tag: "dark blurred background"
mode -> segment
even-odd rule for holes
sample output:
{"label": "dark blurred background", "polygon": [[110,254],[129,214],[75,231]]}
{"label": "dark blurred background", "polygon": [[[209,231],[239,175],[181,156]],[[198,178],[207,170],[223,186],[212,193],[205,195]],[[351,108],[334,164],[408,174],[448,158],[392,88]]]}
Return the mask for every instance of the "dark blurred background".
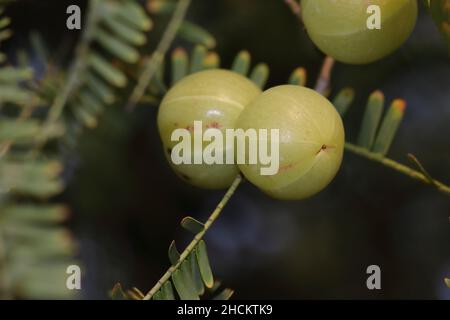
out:
{"label": "dark blurred background", "polygon": [[[272,200],[248,183],[242,185],[206,237],[211,263],[216,276],[235,291],[235,299],[284,298],[290,299],[307,298],[407,298],[450,299],[450,291],[443,282],[444,276],[450,276],[450,197],[394,171],[346,152],[342,168],[336,178],[325,191],[306,201],[287,202]],[[82,298],[90,299],[107,298],[107,291],[119,280],[126,287],[135,286],[144,291],[150,289],[168,267],[167,248],[173,238],[181,249],[192,238],[178,224],[186,214],[204,221],[225,192],[196,189],[179,180],[170,170],[164,158],[156,126],[157,107],[142,105],[131,115],[118,108],[109,109],[97,129],[85,132],[81,137],[77,149],[68,160],[69,187],[64,197],[74,210],[70,225],[80,243],[80,257],[84,264]],[[445,47],[431,18],[422,8],[415,31],[407,43],[393,55],[376,63],[364,66],[337,65],[332,76],[333,93],[346,86],[355,87],[357,97],[345,120],[348,140],[355,141],[367,97],[374,89],[384,90],[388,101],[400,97],[408,101],[406,116],[390,152],[390,157],[405,163],[407,152],[414,153],[434,177],[450,183],[450,62]],[[324,56],[312,44],[296,18],[282,0],[194,0],[187,17],[209,30],[217,39],[223,67],[229,67],[236,53],[242,49],[250,50],[254,62],[266,62],[272,68],[268,86],[285,83],[293,68],[303,65],[309,72],[308,86],[313,85]],[[9,50],[28,46],[28,35],[31,30],[39,30],[51,49],[68,58],[80,33],[65,30],[66,6],[76,3],[85,8],[85,1],[23,0],[9,9],[15,35]],[[369,291],[366,287],[366,267],[372,264],[380,265],[382,273],[382,290]],[[150,37],[153,45],[157,43],[167,20],[155,18],[156,26]],[[173,46],[186,44],[178,41]]]}

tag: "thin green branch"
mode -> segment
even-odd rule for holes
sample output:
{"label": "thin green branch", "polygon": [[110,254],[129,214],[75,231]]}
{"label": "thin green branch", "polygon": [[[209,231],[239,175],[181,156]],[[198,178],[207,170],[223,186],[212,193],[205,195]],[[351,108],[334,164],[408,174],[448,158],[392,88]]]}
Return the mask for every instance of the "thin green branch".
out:
{"label": "thin green branch", "polygon": [[162,62],[165,55],[170,47],[185,16],[191,1],[192,0],[179,0],[179,1],[167,28],[164,33],[156,49],[151,56],[145,63],[144,69],[139,77],[138,82],[129,99],[125,109],[130,112],[134,110],[135,106],[145,93],[147,87],[152,79],[157,73],[159,67]]}
{"label": "thin green branch", "polygon": [[204,225],[204,229],[198,233],[181,254],[179,259],[177,263],[169,268],[164,275],[160,278],[156,284],[145,296],[143,300],[150,300],[154,294],[158,291],[165,282],[169,280],[173,273],[178,269],[181,264],[189,255],[203,237],[207,231],[218,217],[223,209],[234,193],[242,181],[241,175],[238,175],[223,197],[209,217]]}
{"label": "thin green branch", "polygon": [[87,60],[90,49],[90,45],[93,39],[97,22],[99,18],[98,8],[101,0],[90,0],[87,21],[81,40],[76,49],[75,59],[71,65],[68,72],[68,78],[65,82],[65,86],[61,90],[60,94],[56,96],[51,106],[43,128],[43,133],[37,137],[37,145],[36,149],[40,149],[46,142],[47,138],[47,129],[50,127],[59,119],[68,100],[76,89],[80,87],[81,83],[82,74],[85,70],[87,66]]}
{"label": "thin green branch", "polygon": [[373,161],[375,161],[393,169],[410,177],[417,180],[429,185],[433,186],[440,191],[449,195],[450,195],[450,187],[439,181],[426,176],[422,173],[407,166],[385,157],[383,155],[371,152],[364,148],[354,145],[350,143],[346,143],[345,146],[346,150]]}
{"label": "thin green branch", "polygon": [[[355,154],[370,160],[378,162],[412,178],[434,187],[442,192],[450,195],[450,186],[446,185],[443,183],[430,177],[422,172],[420,172],[377,153],[373,153],[366,149],[350,143],[346,142],[345,149]],[[333,58],[326,56],[322,66],[320,74],[315,87],[316,91],[324,95],[325,95],[329,88],[329,84],[331,77],[331,75],[335,62]]]}

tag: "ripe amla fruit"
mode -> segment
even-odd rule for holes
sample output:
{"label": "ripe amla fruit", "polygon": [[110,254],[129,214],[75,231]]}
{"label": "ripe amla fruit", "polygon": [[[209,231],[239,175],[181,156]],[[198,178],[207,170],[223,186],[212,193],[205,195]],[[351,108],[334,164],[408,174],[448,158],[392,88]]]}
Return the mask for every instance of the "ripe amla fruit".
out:
{"label": "ripe amla fruit", "polygon": [[[311,39],[323,52],[341,62],[352,64],[364,64],[372,62],[387,56],[401,46],[407,39],[411,33],[416,23],[418,11],[417,0],[373,0],[369,1],[357,0],[301,0],[302,16],[306,29]],[[367,20],[372,16],[367,11],[369,5],[379,5],[381,16],[381,29],[368,29]]]}
{"label": "ripe amla fruit", "polygon": [[279,171],[274,175],[260,175],[261,163],[253,164],[239,164],[239,168],[248,180],[269,195],[276,198],[297,200],[309,197],[320,191],[330,183],[339,169],[343,157],[344,141],[344,127],[340,116],[332,104],[324,97],[315,91],[304,87],[289,85],[282,85],[270,89],[264,92],[244,109],[237,121],[236,127],[246,130],[250,128],[261,129],[279,129]]}
{"label": "ripe amla fruit", "polygon": [[[249,103],[261,94],[261,90],[252,82],[244,76],[231,71],[218,69],[198,72],[184,78],[173,86],[167,93],[160,104],[157,122],[159,131],[167,158],[173,170],[183,179],[193,185],[204,188],[215,189],[229,187],[239,172],[236,164],[194,164],[193,157],[191,164],[173,164],[171,157],[172,148],[179,142],[171,140],[172,132],[178,128],[184,128],[191,131],[191,145],[194,146],[193,135],[194,121],[202,121],[202,129],[203,133],[208,128],[216,128],[222,131],[224,138],[226,129],[235,127],[235,123],[239,115]],[[203,143],[203,149],[210,143]],[[227,144],[223,141],[224,149]],[[222,153],[226,155],[226,149]]]}

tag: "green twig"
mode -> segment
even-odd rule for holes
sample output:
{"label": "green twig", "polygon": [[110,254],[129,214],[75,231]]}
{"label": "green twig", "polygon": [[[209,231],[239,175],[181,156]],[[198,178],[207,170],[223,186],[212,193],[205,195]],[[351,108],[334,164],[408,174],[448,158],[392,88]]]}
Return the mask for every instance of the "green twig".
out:
{"label": "green twig", "polygon": [[185,16],[191,0],[179,0],[179,1],[167,28],[162,37],[160,42],[150,58],[145,63],[144,69],[139,77],[138,82],[129,99],[125,109],[130,112],[134,110],[136,104],[143,96],[150,82],[157,72],[159,66],[162,62],[165,55],[173,41],[180,26]]}
{"label": "green twig", "polygon": [[207,231],[211,226],[220,214],[222,210],[234,193],[242,180],[241,175],[238,175],[221,200],[209,217],[204,225],[204,229],[198,233],[181,254],[179,259],[177,263],[169,268],[165,274],[160,278],[156,284],[145,296],[143,300],[150,300],[154,294],[158,291],[165,282],[169,280],[173,273],[173,272],[177,270],[181,264],[189,255],[203,237]]}
{"label": "green twig", "polygon": [[[425,169],[422,168],[420,172],[386,157],[381,154],[371,152],[366,149],[350,143],[346,142],[345,149],[355,154],[370,160],[378,162],[412,178],[433,186],[440,191],[450,195],[450,187],[441,182],[434,179],[430,176],[423,173]],[[320,74],[315,87],[316,91],[324,95],[328,91],[332,70],[335,63],[334,59],[328,56],[324,60]]]}
{"label": "green twig", "polygon": [[441,182],[426,176],[422,173],[407,166],[385,157],[383,155],[371,152],[364,148],[354,145],[350,143],[346,143],[345,146],[346,150],[350,151],[358,155],[366,158],[370,160],[378,162],[397,171],[406,175],[412,178],[422,182],[433,186],[440,191],[449,195],[450,195],[450,187]]}

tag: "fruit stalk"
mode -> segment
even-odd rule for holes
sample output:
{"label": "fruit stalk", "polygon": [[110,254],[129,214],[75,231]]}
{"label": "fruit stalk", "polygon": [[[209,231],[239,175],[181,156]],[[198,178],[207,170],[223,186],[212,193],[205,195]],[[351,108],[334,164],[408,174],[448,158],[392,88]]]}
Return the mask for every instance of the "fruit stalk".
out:
{"label": "fruit stalk", "polygon": [[335,63],[335,61],[332,57],[328,56],[326,56],[323,63],[319,77],[316,83],[315,90],[321,94],[325,96],[328,89],[332,71]]}
{"label": "fruit stalk", "polygon": [[301,9],[300,4],[298,0],[283,0],[290,9],[294,15],[298,16],[298,17],[301,22]]}

